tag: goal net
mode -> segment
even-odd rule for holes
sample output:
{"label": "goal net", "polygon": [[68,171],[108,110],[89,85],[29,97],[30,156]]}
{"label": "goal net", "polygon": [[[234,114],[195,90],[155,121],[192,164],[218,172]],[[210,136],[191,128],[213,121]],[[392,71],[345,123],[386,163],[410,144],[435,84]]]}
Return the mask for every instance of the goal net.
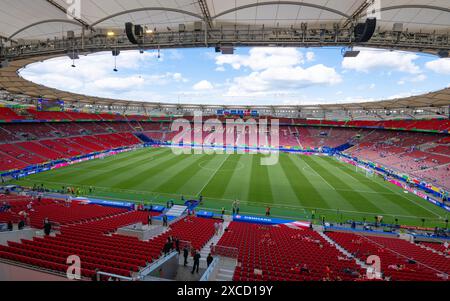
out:
{"label": "goal net", "polygon": [[371,178],[373,178],[375,173],[374,170],[363,165],[358,164],[354,166],[356,167],[355,168],[357,173],[363,173],[366,177]]}

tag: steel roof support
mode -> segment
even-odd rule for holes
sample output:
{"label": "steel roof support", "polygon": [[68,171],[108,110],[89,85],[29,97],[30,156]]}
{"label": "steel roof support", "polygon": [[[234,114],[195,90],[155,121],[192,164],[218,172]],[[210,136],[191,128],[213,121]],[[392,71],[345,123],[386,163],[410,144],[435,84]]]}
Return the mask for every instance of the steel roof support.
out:
{"label": "steel roof support", "polygon": [[314,8],[331,12],[342,16],[343,17],[347,19],[351,19],[351,16],[348,15],[343,12],[324,6],[311,3],[305,3],[289,1],[269,1],[267,2],[263,2],[250,4],[236,7],[225,11],[220,13],[215,16],[212,17],[213,20],[216,19],[221,16],[237,11],[249,8],[272,5],[290,5],[308,7]]}

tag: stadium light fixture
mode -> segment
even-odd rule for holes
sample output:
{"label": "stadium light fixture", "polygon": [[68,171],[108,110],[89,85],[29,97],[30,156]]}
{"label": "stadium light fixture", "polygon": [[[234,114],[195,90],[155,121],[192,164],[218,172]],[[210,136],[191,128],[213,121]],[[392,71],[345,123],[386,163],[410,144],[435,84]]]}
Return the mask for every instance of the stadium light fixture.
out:
{"label": "stadium light fixture", "polygon": [[145,33],[148,34],[152,34],[156,31],[156,27],[154,30],[146,26],[145,27]]}
{"label": "stadium light fixture", "polygon": [[448,58],[449,56],[449,51],[445,50],[441,50],[438,52],[438,56],[441,58]]}
{"label": "stadium light fixture", "polygon": [[116,34],[112,31],[108,31],[107,34],[108,37],[112,37]]}
{"label": "stadium light fixture", "polygon": [[360,51],[353,50],[353,47],[351,46],[347,48],[343,48],[341,51],[341,55],[342,54],[344,58],[353,58],[358,56],[360,52]]}

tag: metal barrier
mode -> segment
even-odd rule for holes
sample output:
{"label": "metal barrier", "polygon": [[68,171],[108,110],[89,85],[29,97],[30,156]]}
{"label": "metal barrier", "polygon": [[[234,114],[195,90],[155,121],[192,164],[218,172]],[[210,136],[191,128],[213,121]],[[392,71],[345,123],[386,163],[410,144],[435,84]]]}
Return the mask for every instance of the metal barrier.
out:
{"label": "metal barrier", "polygon": [[239,253],[239,249],[234,247],[230,247],[218,245],[214,245],[211,249],[211,254],[225,257],[233,258],[237,260]]}
{"label": "metal barrier", "polygon": [[210,281],[213,274],[214,275],[218,270],[220,259],[219,257],[216,257],[211,264],[204,273],[199,281]]}
{"label": "metal barrier", "polygon": [[115,279],[119,279],[121,281],[139,281],[140,279],[140,277],[134,277],[136,278],[131,277],[127,277],[119,275],[109,273],[98,271],[96,274],[97,281],[101,281],[101,276],[104,276]]}
{"label": "metal barrier", "polygon": [[178,256],[178,252],[174,250],[172,252],[165,256],[160,257],[159,259],[155,261],[151,264],[142,270],[139,274],[140,277],[142,278],[146,276],[147,276],[154,271],[160,266],[167,261],[176,256]]}

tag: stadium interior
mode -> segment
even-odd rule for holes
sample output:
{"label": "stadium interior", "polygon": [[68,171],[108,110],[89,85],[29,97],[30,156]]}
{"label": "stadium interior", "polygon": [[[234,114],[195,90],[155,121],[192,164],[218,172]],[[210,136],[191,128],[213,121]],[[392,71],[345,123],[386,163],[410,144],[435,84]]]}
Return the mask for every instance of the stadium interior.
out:
{"label": "stadium interior", "polygon": [[[354,46],[423,53],[449,59],[450,4],[446,1],[369,0],[283,1],[83,0],[79,9],[62,0],[3,0],[0,6],[0,53],[0,280],[89,281],[450,281],[450,233],[448,225],[450,178],[450,87],[425,94],[377,101],[308,105],[228,105],[149,102],[104,98],[59,90],[32,82],[22,77],[19,72],[28,65],[67,55],[75,62],[81,55],[106,51],[155,50],[207,47],[225,55],[239,47],[343,47],[350,56]],[[279,163],[272,167],[258,166],[257,159],[279,154]],[[241,153],[195,157],[197,149]],[[189,150],[189,155],[175,156],[174,150]],[[377,24],[367,38],[367,32],[373,19]],[[229,120],[237,120],[232,127],[227,127]]]}

